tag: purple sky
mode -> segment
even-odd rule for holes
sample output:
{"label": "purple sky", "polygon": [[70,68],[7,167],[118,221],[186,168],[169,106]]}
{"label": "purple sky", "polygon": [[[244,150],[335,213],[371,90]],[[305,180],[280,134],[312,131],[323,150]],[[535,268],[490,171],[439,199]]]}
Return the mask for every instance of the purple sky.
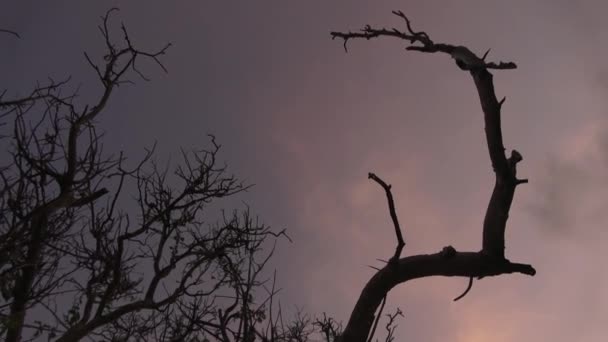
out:
{"label": "purple sky", "polygon": [[82,51],[98,52],[102,44],[96,27],[100,16],[113,4],[123,9],[115,19],[124,21],[138,46],[151,48],[174,42],[165,61],[170,73],[165,75],[152,65],[141,66],[154,81],[120,88],[100,123],[107,130],[106,151],[124,150],[135,159],[155,140],[161,157],[176,156],[180,148],[205,147],[208,133],[215,134],[233,171],[257,186],[242,198],[268,223],[278,228],[286,227],[294,242],[280,245],[276,260],[284,306],[297,306],[310,313],[325,312],[345,321],[372,269],[366,265],[380,265],[375,258],[389,258],[396,244],[382,190],[365,177],[372,170],[392,185],[407,244],[403,254],[434,253],[449,243],[460,250],[480,250],[482,220],[494,181],[483,133],[482,114],[472,80],[446,56],[406,53],[402,42],[395,40],[352,41],[346,55],[340,42],[331,40],[328,31],[358,29],[365,24],[402,27],[390,10],[401,9],[413,20],[414,28],[427,31],[436,42],[462,44],[481,54],[490,47],[490,60],[514,60],[519,69],[494,73],[497,96],[508,96],[503,111],[503,133],[507,149],[516,148],[525,156],[517,174],[531,182],[518,188],[507,229],[507,258],[535,265],[537,277],[503,276],[476,282],[471,292],[457,304],[450,301],[466,288],[467,279],[431,278],[404,284],[389,294],[389,309],[400,306],[405,314],[398,327],[399,340],[476,342],[531,341],[605,341],[608,334],[608,276],[606,262],[608,175],[608,104],[605,98],[608,88],[608,29],[606,1],[525,0],[511,1],[332,1],[162,2],[140,1],[19,1],[0,4],[0,26],[20,32],[22,40],[0,35],[0,89],[9,88],[14,94],[25,93],[36,81],[72,75],[75,84],[82,84],[83,99],[98,90],[94,74],[85,63]]}

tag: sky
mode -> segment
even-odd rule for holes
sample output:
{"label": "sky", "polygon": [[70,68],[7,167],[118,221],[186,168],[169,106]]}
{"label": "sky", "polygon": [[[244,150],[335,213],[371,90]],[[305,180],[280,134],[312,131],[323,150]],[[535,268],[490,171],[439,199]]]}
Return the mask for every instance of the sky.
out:
{"label": "sky", "polygon": [[403,28],[402,22],[390,10],[401,10],[409,16],[416,30],[425,30],[434,41],[465,45],[480,54],[491,48],[488,59],[517,62],[518,70],[494,72],[497,97],[507,96],[502,115],[505,146],[523,153],[518,175],[531,181],[517,189],[507,228],[507,258],[536,266],[537,276],[507,275],[478,281],[463,300],[451,302],[467,286],[466,278],[430,278],[404,283],[389,294],[388,312],[398,306],[405,313],[398,326],[398,340],[492,342],[531,340],[592,342],[606,340],[608,307],[606,259],[608,178],[608,66],[608,24],[604,17],[608,5],[603,1],[528,0],[500,1],[464,0],[375,1],[347,0],[278,1],[46,1],[0,2],[0,27],[20,32],[21,39],[0,35],[0,88],[13,95],[23,94],[48,76],[60,79],[68,75],[81,87],[82,100],[93,99],[100,89],[82,54],[99,52],[103,43],[97,29],[100,16],[113,5],[122,8],[115,21],[124,21],[136,45],[150,49],[173,43],[164,61],[168,75],[151,64],[141,67],[153,81],[119,88],[99,124],[106,132],[105,151],[124,151],[135,160],[156,140],[160,157],[178,156],[180,147],[190,149],[209,146],[209,132],[222,144],[222,156],[234,173],[256,186],[229,205],[241,206],[244,200],[263,221],[278,229],[286,228],[294,243],[281,242],[274,258],[284,306],[315,314],[327,313],[345,322],[361,290],[382,260],[391,256],[396,242],[383,191],[366,177],[371,170],[391,184],[406,242],[404,255],[436,252],[448,244],[459,250],[480,250],[482,221],[494,181],[483,133],[483,118],[472,79],[446,56],[406,52],[404,42],[389,39],[351,42],[346,54],[340,41],[331,41],[329,31],[360,29],[364,24]]}

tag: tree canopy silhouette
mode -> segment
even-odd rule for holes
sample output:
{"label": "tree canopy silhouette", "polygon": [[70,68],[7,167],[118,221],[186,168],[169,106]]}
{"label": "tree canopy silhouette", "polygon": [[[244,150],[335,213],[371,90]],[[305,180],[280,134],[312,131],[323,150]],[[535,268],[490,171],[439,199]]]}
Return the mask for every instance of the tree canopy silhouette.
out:
{"label": "tree canopy silhouette", "polygon": [[[213,205],[250,188],[218,161],[220,146],[211,135],[208,148],[181,152],[181,160],[176,166],[162,165],[155,160],[152,147],[135,163],[128,162],[123,153],[107,154],[103,149],[103,135],[97,125],[118,87],[133,83],[130,76],[149,80],[138,68],[138,61],[149,60],[166,72],[162,59],[171,44],[155,50],[142,49],[132,40],[124,23],[115,31],[109,20],[118,9],[110,9],[101,19],[100,31],[105,50],[103,56],[84,56],[102,86],[96,102],[80,105],[77,100],[78,93],[70,90],[70,78],[38,85],[25,97],[8,98],[6,89],[0,92],[0,139],[5,143],[8,162],[0,167],[0,338],[8,342],[47,338],[53,341],[70,342],[85,339],[111,341],[202,341],[241,342],[266,341],[309,341],[321,338],[328,342],[373,342],[389,291],[408,280],[434,276],[456,276],[469,278],[467,289],[456,300],[470,292],[474,279],[513,273],[535,275],[535,269],[529,264],[512,262],[505,257],[505,228],[516,188],[528,180],[517,178],[516,165],[524,159],[516,149],[505,155],[500,116],[505,99],[497,100],[491,70],[516,69],[515,62],[487,62],[489,51],[480,57],[465,46],[434,42],[424,31],[414,31],[408,17],[400,11],[392,12],[405,23],[405,30],[365,27],[357,32],[331,32],[332,38],[343,40],[345,51],[350,40],[389,37],[405,41],[407,51],[449,55],[460,69],[471,75],[481,103],[490,160],[496,179],[483,224],[480,251],[458,251],[450,245],[433,254],[403,256],[408,238],[400,225],[390,184],[372,172],[367,176],[384,191],[397,243],[385,266],[374,274],[363,289],[344,328],[328,315],[316,317],[301,313],[294,319],[286,319],[276,299],[276,278],[264,270],[273,253],[275,238],[288,236],[259,222],[247,209],[219,213],[220,220],[209,224],[209,211]],[[395,320],[403,313],[399,310],[387,315],[385,342],[395,340]],[[0,32],[19,37],[18,33],[4,29]]]}
{"label": "tree canopy silhouette", "polygon": [[161,60],[171,44],[154,51],[140,49],[132,40],[124,24],[112,31],[111,17],[118,9],[111,9],[103,16],[99,28],[106,48],[100,62],[85,52],[85,58],[102,85],[97,102],[82,106],[76,103],[77,93],[69,90],[69,79],[36,86],[26,97],[8,99],[6,89],[0,95],[0,117],[7,134],[2,136],[9,162],[0,168],[0,336],[3,341],[14,342],[46,337],[50,340],[64,342],[88,339],[109,341],[201,341],[213,338],[219,341],[250,341],[265,334],[285,335],[291,326],[277,328],[276,314],[269,310],[276,289],[261,278],[261,272],[274,251],[271,240],[285,233],[272,231],[250,214],[248,209],[223,213],[218,223],[207,223],[210,205],[249,189],[216,159],[221,147],[211,136],[210,148],[182,153],[181,163],[175,167],[164,166],[155,161],[153,147],[136,163],[128,163],[123,153],[106,155],[97,123],[118,87],[132,82],[129,77],[147,78],[137,67],[140,60],[154,61],[162,70],[167,71]]}

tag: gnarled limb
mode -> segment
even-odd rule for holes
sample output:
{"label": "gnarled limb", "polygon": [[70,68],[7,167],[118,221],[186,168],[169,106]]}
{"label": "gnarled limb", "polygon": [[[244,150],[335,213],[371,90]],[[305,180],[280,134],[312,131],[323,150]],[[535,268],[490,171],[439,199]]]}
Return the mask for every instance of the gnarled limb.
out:
{"label": "gnarled limb", "polygon": [[521,154],[514,149],[508,159],[505,155],[501,128],[500,111],[505,99],[498,101],[495,94],[492,75],[487,69],[513,69],[517,66],[512,62],[485,62],[489,51],[480,58],[467,47],[433,42],[425,32],[417,32],[412,29],[410,20],[400,11],[392,12],[406,22],[406,30],[374,28],[368,25],[358,32],[331,32],[331,37],[343,39],[345,50],[348,40],[359,38],[370,39],[384,36],[398,38],[409,42],[405,50],[429,53],[445,53],[453,58],[460,69],[468,71],[473,78],[479,97],[484,117],[486,138],[492,166],[496,176],[495,186],[484,218],[482,251],[478,252],[458,252],[449,246],[439,253],[428,255],[419,255],[399,259],[394,267],[389,264],[375,274],[366,285],[361,294],[342,336],[342,341],[356,342],[365,341],[374,321],[374,313],[386,295],[394,286],[412,279],[431,276],[444,276],[483,277],[514,273],[534,275],[536,271],[531,265],[509,262],[504,256],[505,243],[504,236],[507,219],[516,186],[528,181],[516,178],[516,164],[522,160]]}
{"label": "gnarled limb", "polygon": [[365,286],[354,308],[349,321],[342,335],[343,341],[353,342],[358,341],[364,341],[373,324],[375,310],[381,303],[386,293],[399,284],[415,279],[434,276],[486,277],[505,274],[518,273],[534,276],[536,272],[532,266],[527,264],[515,263],[505,260],[498,262],[494,259],[481,252],[458,252],[447,246],[443,251],[433,254],[412,256],[401,258],[395,266],[387,265],[373,276]]}

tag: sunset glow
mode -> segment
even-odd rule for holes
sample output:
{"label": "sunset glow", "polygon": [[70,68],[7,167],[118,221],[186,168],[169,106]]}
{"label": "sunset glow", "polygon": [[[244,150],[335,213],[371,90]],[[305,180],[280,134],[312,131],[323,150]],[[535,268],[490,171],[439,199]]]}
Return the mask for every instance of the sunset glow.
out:
{"label": "sunset glow", "polygon": [[608,40],[607,1],[528,1],[434,0],[373,2],[357,0],[325,1],[212,2],[70,1],[35,2],[30,0],[0,4],[0,26],[20,31],[22,40],[0,39],[0,93],[7,88],[11,96],[26,93],[36,81],[70,75],[86,100],[96,92],[97,80],[84,59],[83,51],[98,51],[102,41],[96,28],[99,16],[112,4],[121,8],[120,17],[143,47],[173,42],[165,59],[168,75],[142,64],[152,81],[122,86],[113,98],[107,115],[99,118],[108,153],[124,150],[132,162],[157,140],[160,160],[176,159],[182,146],[187,149],[208,147],[207,133],[214,134],[222,147],[221,157],[235,174],[255,186],[242,197],[222,203],[228,210],[247,203],[261,220],[278,229],[286,228],[294,243],[280,241],[271,267],[276,267],[283,308],[293,314],[297,307],[313,315],[326,313],[345,323],[365,283],[395,250],[395,235],[382,189],[366,177],[373,171],[391,184],[406,243],[403,255],[435,253],[450,244],[460,251],[480,251],[483,218],[495,182],[484,134],[483,115],[472,79],[447,56],[404,51],[404,42],[390,39],[349,41],[346,54],[341,41],[330,39],[330,30],[355,30],[367,24],[402,27],[390,10],[406,11],[416,29],[427,31],[438,42],[464,44],[480,54],[491,48],[488,59],[516,61],[518,69],[493,71],[498,98],[506,97],[501,119],[506,152],[516,149],[524,156],[517,173],[531,182],[517,188],[507,227],[506,257],[512,261],[533,264],[538,272],[534,277],[513,274],[476,280],[469,295],[457,302],[451,301],[466,288],[467,278],[434,277],[405,283],[389,293],[387,310],[402,309],[396,341],[513,342],[517,341],[592,342],[608,341],[608,250],[605,245],[608,237]]}

